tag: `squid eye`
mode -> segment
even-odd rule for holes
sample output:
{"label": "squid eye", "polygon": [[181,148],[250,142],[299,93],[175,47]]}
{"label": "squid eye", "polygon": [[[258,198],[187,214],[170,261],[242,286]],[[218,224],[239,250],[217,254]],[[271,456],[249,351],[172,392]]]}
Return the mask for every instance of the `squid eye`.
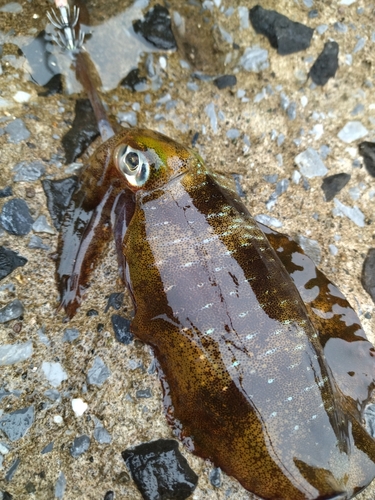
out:
{"label": "squid eye", "polygon": [[139,157],[137,153],[133,152],[128,152],[125,156],[125,157],[123,161],[126,166],[130,171],[134,171],[138,168],[139,164]]}
{"label": "squid eye", "polygon": [[133,149],[128,145],[119,145],[114,153],[114,160],[117,167],[125,176],[130,185],[137,187],[141,187],[148,179],[150,172],[150,166],[146,157],[143,152]]}

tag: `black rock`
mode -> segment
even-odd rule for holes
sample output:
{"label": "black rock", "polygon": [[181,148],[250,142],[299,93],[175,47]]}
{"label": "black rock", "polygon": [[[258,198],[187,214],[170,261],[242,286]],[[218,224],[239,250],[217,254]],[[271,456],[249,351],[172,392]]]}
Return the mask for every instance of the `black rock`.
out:
{"label": "black rock", "polygon": [[134,68],[136,69],[131,70],[128,74],[120,83],[120,85],[128,89],[133,91],[133,92],[141,90],[146,84],[147,86],[147,80],[145,77],[141,77],[140,75],[140,71],[138,68]]}
{"label": "black rock", "polygon": [[27,259],[19,255],[15,252],[2,246],[0,248],[0,280],[4,279],[7,276],[15,269],[23,266],[27,263]]}
{"label": "black rock", "polygon": [[104,497],[104,500],[114,500],[115,496],[114,498],[114,492],[112,491],[107,491]]}
{"label": "black rock", "polygon": [[168,9],[158,4],[146,13],[143,22],[142,20],[138,20],[133,23],[133,27],[135,32],[140,34],[149,42],[158,48],[164,50],[171,50],[176,49],[177,45],[174,35],[172,31],[171,20]]}
{"label": "black rock", "polygon": [[369,174],[373,177],[375,177],[375,143],[373,142],[365,141],[361,143],[360,143],[358,147],[359,154],[363,157],[365,166]]}
{"label": "black rock", "polygon": [[363,287],[371,297],[375,304],[375,248],[370,248],[363,263],[361,279],[362,285]]}
{"label": "black rock", "polygon": [[338,173],[340,174],[335,174],[324,178],[321,187],[325,194],[325,198],[327,202],[332,200],[338,192],[339,192],[344,188],[351,178],[350,174],[342,173]]}
{"label": "black rock", "polygon": [[60,74],[56,74],[45,84],[44,85],[45,90],[37,94],[42,97],[46,97],[57,94],[57,93],[61,94],[63,91],[62,75]]}
{"label": "black rock", "polygon": [[195,489],[198,479],[198,477],[188,464],[186,460],[179,451],[177,441],[173,440],[169,440],[159,439],[159,440],[143,443],[135,447],[126,450],[122,452],[122,456],[128,468],[137,487],[145,500],[162,500],[166,499],[183,500],[189,497]]}
{"label": "black rock", "polygon": [[339,45],[334,41],[330,41],[325,43],[323,50],[314,63],[310,70],[309,75],[315,84],[321,86],[325,85],[330,78],[334,77],[338,68],[338,63]]}
{"label": "black rock", "polygon": [[85,435],[81,435],[83,436],[75,437],[74,441],[70,450],[71,455],[75,458],[86,452],[89,448],[90,444],[90,440],[89,436]]}
{"label": "black rock", "polygon": [[130,326],[131,322],[127,319],[120,316],[116,314],[113,314],[111,319],[113,328],[115,334],[116,340],[123,344],[127,345],[131,343],[133,339],[133,335],[130,331]]}
{"label": "black rock", "polygon": [[151,398],[152,396],[152,392],[150,388],[145,388],[147,389],[140,389],[136,391],[136,398],[140,399],[144,399]]}
{"label": "black rock", "polygon": [[6,187],[0,190],[0,198],[3,198],[8,197],[13,195],[12,187],[10,186],[6,186]]}
{"label": "black rock", "polygon": [[231,87],[237,84],[237,79],[235,75],[225,75],[218,77],[213,80],[214,85],[220,90],[229,87]]}
{"label": "black rock", "polygon": [[42,184],[47,200],[47,206],[54,225],[57,230],[59,230],[63,221],[66,210],[68,207],[72,196],[78,185],[78,179],[75,175],[61,180],[43,180]]}
{"label": "black rock", "polygon": [[305,49],[309,47],[314,30],[298,22],[291,21],[289,18],[273,10],[269,10],[263,9],[259,4],[250,9],[249,15],[252,25],[256,32],[264,35],[269,39],[271,46],[277,49],[280,55],[285,55],[294,53]]}
{"label": "black rock", "polygon": [[94,309],[91,309],[87,311],[86,315],[89,317],[97,316],[99,315],[98,311]]}
{"label": "black rock", "polygon": [[2,491],[3,497],[3,499],[1,500],[13,500],[14,497],[9,493],[10,492],[5,491],[3,493]]}
{"label": "black rock", "polygon": [[99,136],[99,131],[93,109],[89,100],[87,99],[77,99],[75,106],[75,116],[72,127],[62,138],[62,145],[64,149],[67,163],[70,163],[76,160],[87,148],[91,144],[95,138]]}
{"label": "black rock", "polygon": [[105,313],[110,309],[108,308],[112,307],[116,310],[120,309],[123,303],[124,297],[124,293],[120,292],[118,293],[114,293],[110,294],[106,307],[104,311]]}
{"label": "black rock", "polygon": [[14,198],[4,204],[0,217],[0,222],[3,228],[11,234],[16,235],[25,235],[29,233],[32,227],[34,221],[31,216],[29,208],[26,202],[22,199]]}

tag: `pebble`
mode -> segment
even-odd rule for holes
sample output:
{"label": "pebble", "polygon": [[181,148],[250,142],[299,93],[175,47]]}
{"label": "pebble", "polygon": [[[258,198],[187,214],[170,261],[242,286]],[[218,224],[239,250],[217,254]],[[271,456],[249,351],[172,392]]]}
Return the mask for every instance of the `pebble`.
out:
{"label": "pebble", "polygon": [[31,357],[33,353],[32,341],[28,340],[27,342],[14,344],[4,344],[0,345],[0,366],[12,365],[16,363],[21,362]]}
{"label": "pebble", "polygon": [[6,202],[3,206],[0,216],[0,223],[6,231],[7,231],[11,234],[19,236],[28,234],[32,227],[33,222],[28,205],[23,199],[15,198]]}
{"label": "pebble", "polygon": [[164,498],[174,498],[184,499],[190,496],[196,487],[198,481],[198,477],[190,467],[187,461],[179,450],[177,441],[169,439],[160,439],[149,442],[143,443],[135,447],[129,448],[122,452],[122,456],[129,470],[134,481],[144,500],[153,500],[161,497],[159,493],[160,489],[162,488]]}
{"label": "pebble", "polygon": [[75,438],[73,442],[72,446],[70,450],[70,454],[75,458],[77,458],[88,450],[90,446],[90,437],[87,435],[82,435],[80,436]]}
{"label": "pebble", "polygon": [[93,416],[93,419],[95,423],[95,427],[93,435],[95,440],[100,444],[110,444],[112,440],[112,436],[110,434],[104,427],[100,420]]}
{"label": "pebble", "polygon": [[364,48],[366,43],[366,39],[363,37],[361,37],[357,42],[353,50],[353,53],[357,53],[358,52]]}
{"label": "pebble", "polygon": [[78,180],[76,176],[72,176],[61,180],[51,180],[47,179],[42,181],[42,185],[47,199],[47,205],[54,227],[58,230],[60,229],[66,210],[69,205],[72,195],[77,186]]}
{"label": "pebble", "polygon": [[20,464],[20,458],[16,458],[12,463],[7,472],[5,475],[5,479],[8,483],[9,482],[12,480],[15,473],[17,469]]}
{"label": "pebble", "polygon": [[219,488],[220,487],[222,483],[221,470],[219,467],[212,469],[209,474],[209,478],[210,482],[215,488]]}
{"label": "pebble", "polygon": [[51,442],[49,444],[45,446],[41,452],[41,454],[44,454],[49,453],[53,450],[54,444],[55,443]]}
{"label": "pebble", "polygon": [[42,326],[44,327],[38,329],[37,332],[39,339],[44,345],[49,346],[50,346],[50,341],[48,337],[45,333],[45,326]]}
{"label": "pebble", "polygon": [[338,134],[339,139],[346,143],[351,143],[366,136],[368,134],[368,130],[364,127],[362,123],[358,121],[350,121],[342,128]]}
{"label": "pebble", "polygon": [[22,12],[23,9],[22,5],[17,2],[9,2],[0,8],[0,12],[16,14]]}
{"label": "pebble", "polygon": [[79,337],[79,331],[75,328],[68,328],[64,330],[64,332],[62,341],[65,342],[72,342],[75,340]]}
{"label": "pebble", "polygon": [[106,314],[111,307],[116,310],[120,309],[123,303],[124,297],[124,293],[122,292],[117,292],[119,293],[114,293],[110,294],[104,311]]}
{"label": "pebble", "polygon": [[218,130],[218,123],[216,114],[215,110],[215,106],[214,103],[210,102],[205,108],[205,111],[210,120],[211,127],[213,131],[214,134],[217,134]]}
{"label": "pebble", "polygon": [[56,388],[60,385],[63,381],[68,379],[68,377],[62,366],[59,362],[48,362],[44,361],[42,364],[42,370],[45,376],[51,385]]}
{"label": "pebble", "polygon": [[150,43],[160,49],[165,50],[173,50],[177,48],[177,44],[172,31],[171,20],[168,9],[158,4],[144,15],[144,20],[138,20],[133,23],[133,27],[135,32],[140,34]]}
{"label": "pebble", "polygon": [[365,167],[367,171],[371,176],[375,178],[375,142],[364,141],[358,145],[358,150],[359,154],[363,157]]}
{"label": "pebble", "polygon": [[150,388],[146,388],[148,389],[140,389],[136,391],[136,398],[143,399],[151,398],[152,397],[152,393]]}
{"label": "pebble", "polygon": [[240,64],[246,71],[251,72],[255,72],[257,73],[264,70],[269,68],[268,51],[257,46],[249,47],[245,49],[244,53],[240,59]]}
{"label": "pebble", "polygon": [[55,487],[54,494],[55,498],[62,499],[64,496],[67,482],[64,473],[60,470],[59,476],[56,482]]}
{"label": "pebble", "polygon": [[240,23],[240,29],[245,30],[247,30],[249,27],[249,11],[248,7],[244,6],[239,6],[238,9],[238,15]]}
{"label": "pebble", "polygon": [[319,244],[317,240],[311,239],[306,237],[302,235],[298,235],[296,239],[298,243],[304,251],[314,262],[318,266],[321,261],[321,249]]}
{"label": "pebble", "polygon": [[23,305],[21,301],[17,299],[15,299],[2,308],[0,310],[0,324],[5,323],[14,319],[16,319],[23,315],[24,309]]}
{"label": "pebble", "polygon": [[22,267],[28,262],[26,258],[21,256],[15,252],[5,247],[0,246],[0,280],[4,279],[7,276],[15,269],[18,267]]}
{"label": "pebble", "polygon": [[32,226],[33,231],[42,233],[55,234],[55,232],[53,228],[49,224],[45,215],[40,215],[35,221]]}
{"label": "pebble", "polygon": [[241,132],[237,129],[231,128],[233,129],[229,129],[226,133],[226,137],[231,140],[235,140],[239,138],[241,134]]}
{"label": "pebble", "polygon": [[375,304],[375,248],[370,248],[364,260],[362,268],[361,281],[363,287],[370,296]]}
{"label": "pebble", "polygon": [[351,112],[351,115],[354,116],[355,116],[364,112],[365,108],[363,104],[359,103],[358,103]]}
{"label": "pebble", "polygon": [[133,111],[130,111],[126,112],[120,112],[117,114],[117,118],[119,122],[123,122],[128,124],[131,126],[135,127],[137,124],[137,114]]}
{"label": "pebble", "polygon": [[309,74],[313,82],[317,85],[323,86],[327,83],[329,79],[334,77],[338,68],[338,62],[339,46],[337,42],[333,41],[329,41],[325,43],[322,53],[321,52],[311,68]]}
{"label": "pebble", "polygon": [[335,22],[333,26],[336,32],[341,33],[346,33],[348,29],[346,25],[344,23],[340,22]]}
{"label": "pebble", "polygon": [[13,195],[12,187],[10,186],[6,186],[6,187],[0,190],[0,198],[4,198],[9,197]]}
{"label": "pebble", "polygon": [[1,431],[5,434],[10,441],[16,441],[24,436],[33,423],[34,419],[34,408],[35,407],[31,406],[26,408],[20,409],[13,412],[4,414],[0,419],[0,427]]}
{"label": "pebble", "polygon": [[281,228],[284,224],[276,218],[273,217],[266,214],[257,214],[254,218],[256,221],[267,226],[272,226],[276,228]]}
{"label": "pebble", "polygon": [[324,34],[327,30],[329,26],[326,24],[322,24],[318,26],[317,25],[316,30],[320,36],[321,35]]}
{"label": "pebble", "polygon": [[295,162],[299,168],[300,171],[303,176],[309,179],[319,176],[324,176],[328,171],[319,154],[315,149],[311,148],[307,148],[306,150],[295,157]]}
{"label": "pebble", "polygon": [[107,380],[111,373],[109,369],[105,364],[103,360],[99,356],[95,358],[95,359],[92,367],[88,370],[87,380],[88,384],[100,386]]}
{"label": "pebble", "polygon": [[130,328],[131,321],[128,319],[114,313],[111,318],[113,328],[115,335],[116,340],[121,343],[128,345],[132,342],[133,338],[133,334],[131,333]]}
{"label": "pebble", "polygon": [[339,193],[347,184],[350,180],[351,177],[350,174],[344,173],[338,173],[324,178],[321,187],[325,195],[325,200],[328,202],[333,200],[337,193]]}
{"label": "pebble", "polygon": [[54,389],[47,389],[44,393],[44,395],[52,401],[54,402],[58,400],[59,400],[60,396],[60,392]]}
{"label": "pebble", "polygon": [[19,103],[26,103],[30,100],[31,96],[31,94],[23,91],[17,91],[15,95],[13,96],[13,100]]}
{"label": "pebble", "polygon": [[26,140],[30,137],[30,133],[22,119],[18,118],[9,123],[4,129],[8,136],[8,142],[11,143],[17,144],[24,140]]}
{"label": "pebble", "polygon": [[287,109],[287,113],[288,117],[291,121],[295,120],[297,116],[297,105],[295,102],[291,102],[288,107]]}
{"label": "pebble", "polygon": [[27,246],[32,249],[40,249],[48,251],[50,248],[48,245],[44,244],[42,238],[36,235],[32,235],[30,238],[30,240]]}
{"label": "pebble", "polygon": [[31,162],[23,161],[16,164],[12,171],[16,173],[13,179],[15,182],[34,181],[40,178],[45,172],[45,168],[42,162],[37,160]]}
{"label": "pebble", "polygon": [[333,244],[329,244],[329,250],[332,255],[335,256],[338,254],[338,248]]}
{"label": "pebble", "polygon": [[81,417],[87,409],[89,405],[80,398],[73,398],[71,402],[73,411],[74,412],[76,417]]}
{"label": "pebble", "polygon": [[342,203],[336,198],[334,198],[335,207],[332,211],[333,215],[342,216],[346,216],[359,227],[365,227],[365,219],[364,215],[361,211],[357,206],[351,207],[347,206]]}
{"label": "pebble", "polygon": [[214,85],[220,90],[224,89],[228,87],[232,87],[237,84],[237,79],[235,75],[223,75],[219,77],[218,77],[213,80]]}
{"label": "pebble", "polygon": [[258,5],[250,9],[249,15],[252,25],[256,32],[266,36],[269,40],[272,47],[277,49],[278,53],[281,55],[291,54],[299,51],[304,50],[310,46],[312,36],[313,36],[313,29],[298,22],[294,22],[285,16],[273,10],[267,10]]}

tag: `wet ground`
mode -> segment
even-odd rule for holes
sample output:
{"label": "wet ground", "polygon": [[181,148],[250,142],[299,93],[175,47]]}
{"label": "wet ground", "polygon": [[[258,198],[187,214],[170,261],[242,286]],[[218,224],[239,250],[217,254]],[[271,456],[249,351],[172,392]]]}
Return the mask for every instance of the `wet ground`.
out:
{"label": "wet ground", "polygon": [[[374,303],[360,285],[361,269],[367,250],[374,245],[375,181],[364,168],[356,146],[362,140],[375,141],[374,52],[374,5],[365,1],[262,1],[263,8],[275,8],[289,17],[313,28],[327,26],[315,31],[309,49],[282,57],[240,17],[241,7],[250,8],[256,3],[216,1],[203,4],[172,1],[168,4],[175,23],[180,24],[179,14],[185,20],[186,30],[178,35],[179,51],[164,52],[128,35],[124,28],[148,9],[146,1],[125,9],[126,2],[87,2],[95,32],[86,45],[103,81],[103,99],[110,113],[126,123],[156,129],[188,145],[195,135],[196,146],[209,166],[222,172],[238,174],[247,205],[253,214],[264,214],[270,225],[294,237],[303,236],[311,240],[320,269],[339,286],[359,315],[369,339],[375,341]],[[14,270],[0,285],[0,307],[18,298],[25,308],[21,317],[0,325],[0,345],[32,342],[33,353],[24,360],[1,368],[0,388],[10,393],[0,401],[0,415],[31,407],[35,409],[25,436],[12,442],[0,436],[0,489],[18,499],[61,497],[65,485],[65,499],[100,499],[111,489],[120,498],[135,500],[141,498],[127,472],[120,452],[132,445],[161,437],[172,437],[162,411],[160,384],[155,373],[148,373],[152,360],[148,347],[136,341],[124,346],[114,339],[111,318],[113,312],[131,316],[130,301],[126,298],[120,310],[104,312],[109,294],[122,291],[113,247],[95,273],[86,302],[68,325],[62,323],[63,315],[55,313],[59,301],[54,278],[54,263],[50,256],[56,248],[57,231],[39,232],[35,229],[22,237],[0,229],[0,244],[27,258],[27,264]],[[20,2],[11,7],[7,1],[0,0],[0,38],[2,45],[0,81],[0,189],[11,186],[14,198],[25,199],[34,222],[42,214],[53,228],[40,179],[61,179],[73,173],[77,165],[65,165],[61,140],[72,124],[78,87],[70,73],[64,80],[65,93],[39,97],[42,88],[29,79],[33,69],[18,48],[28,45],[47,25],[45,14],[50,2]],[[192,499],[253,499],[237,482],[223,474],[220,488],[213,487],[208,478],[213,466],[181,450],[200,479]],[[315,177],[301,174],[294,158],[310,147],[319,153],[329,174],[350,173],[350,180],[333,201],[326,201],[321,187],[324,171]],[[339,69],[324,87],[315,86],[306,75],[326,42],[332,39],[339,43]],[[246,48],[257,45],[267,50],[269,67],[260,72],[247,72],[241,59]],[[135,92],[117,85],[137,65],[148,84],[142,92]],[[14,167],[22,161],[43,163],[35,180],[16,181]],[[209,80],[192,78],[195,70],[214,77],[226,74],[236,74],[237,85],[220,90]],[[367,132],[348,143],[337,136],[349,121],[360,122]],[[69,451],[76,436],[90,436],[90,448],[76,459]],[[108,370],[92,384],[89,371],[99,357]],[[93,436],[99,421],[109,434],[112,442],[100,442]],[[80,336],[71,342],[63,340],[65,328],[76,328]],[[369,500],[375,497],[375,486],[371,486],[357,498]],[[29,248],[32,236],[40,236],[45,248]],[[51,48],[60,67],[68,68],[70,63]],[[71,404],[75,398],[84,412],[80,417]],[[6,128],[16,119],[22,120],[16,131]],[[54,363],[55,380],[44,363]],[[52,451],[40,453],[52,442]],[[0,198],[1,206],[13,197]]]}

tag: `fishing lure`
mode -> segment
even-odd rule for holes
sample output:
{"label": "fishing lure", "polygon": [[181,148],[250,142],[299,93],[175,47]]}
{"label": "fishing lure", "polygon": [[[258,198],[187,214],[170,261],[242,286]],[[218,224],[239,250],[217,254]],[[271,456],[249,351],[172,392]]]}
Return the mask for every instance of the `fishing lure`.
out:
{"label": "fishing lure", "polygon": [[293,240],[255,222],[236,194],[219,175],[211,172],[197,153],[158,133],[143,129],[128,129],[115,135],[98,148],[82,175],[78,189],[67,212],[60,237],[57,277],[62,306],[70,318],[74,315],[88,286],[90,273],[104,253],[106,244],[114,234],[120,274],[133,300],[135,314],[131,327],[133,334],[153,348],[163,389],[166,416],[175,433],[193,453],[210,460],[262,499],[304,500],[323,499],[348,500],[366,487],[375,475],[375,442],[361,425],[362,414],[374,384],[374,349],[365,336],[356,314],[340,291],[321,273]]}

